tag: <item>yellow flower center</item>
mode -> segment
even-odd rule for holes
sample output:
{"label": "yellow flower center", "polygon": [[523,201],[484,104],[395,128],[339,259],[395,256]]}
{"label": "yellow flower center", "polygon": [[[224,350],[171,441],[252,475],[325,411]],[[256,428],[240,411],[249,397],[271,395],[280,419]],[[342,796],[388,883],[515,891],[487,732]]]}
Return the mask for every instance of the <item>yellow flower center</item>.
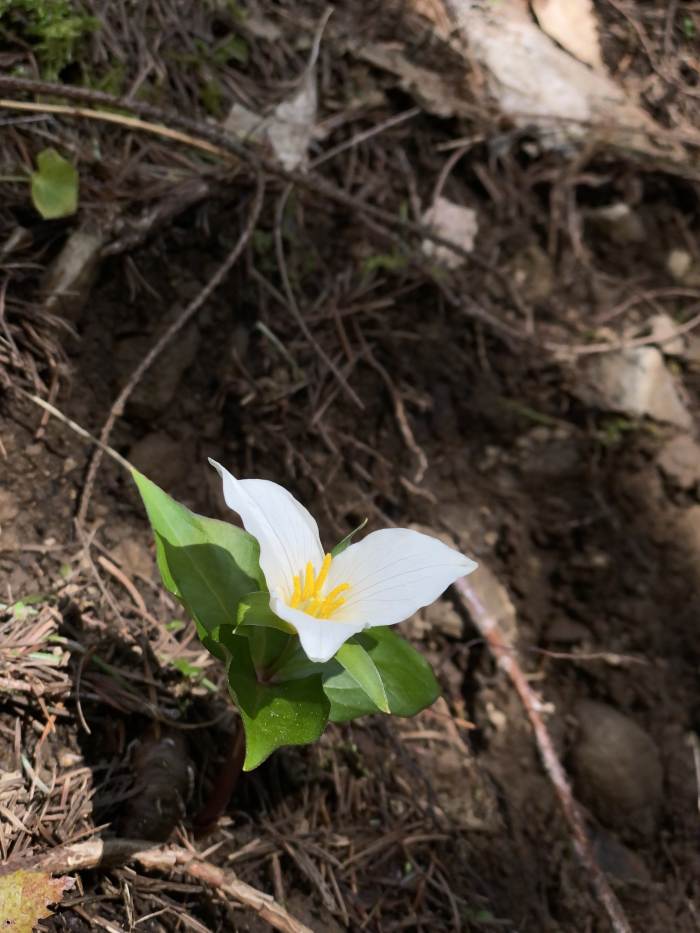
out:
{"label": "yellow flower center", "polygon": [[346,601],[341,594],[351,588],[349,583],[341,583],[323,596],[322,592],[330,569],[332,558],[331,554],[325,554],[319,573],[316,577],[312,561],[307,564],[305,574],[301,572],[293,576],[293,592],[288,604],[292,608],[299,609],[310,615],[319,619],[329,619]]}

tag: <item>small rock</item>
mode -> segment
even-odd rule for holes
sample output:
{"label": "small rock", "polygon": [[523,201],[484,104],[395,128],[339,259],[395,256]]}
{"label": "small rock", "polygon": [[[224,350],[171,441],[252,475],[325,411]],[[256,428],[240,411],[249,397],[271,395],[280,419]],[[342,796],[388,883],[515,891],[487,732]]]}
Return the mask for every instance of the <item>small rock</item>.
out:
{"label": "small rock", "polygon": [[675,281],[688,287],[696,287],[700,286],[700,264],[691,255],[687,250],[681,249],[672,249],[668,256],[666,266],[669,273]]}
{"label": "small rock", "polygon": [[672,278],[679,283],[683,282],[692,265],[692,256],[687,250],[675,248],[671,250],[668,256],[666,264],[667,269]]}
{"label": "small rock", "polygon": [[[457,204],[443,197],[438,197],[428,210],[423,215],[422,222],[436,234],[452,242],[468,253],[472,251],[478,230],[478,220],[476,211],[472,208]],[[444,246],[427,239],[421,243],[422,253],[449,269],[454,269],[462,266],[466,259]]]}
{"label": "small rock", "polygon": [[672,377],[665,365],[662,354],[654,347],[646,346],[615,352],[605,353],[591,361],[588,366],[589,384],[586,391],[598,405],[606,410],[619,411],[634,416],[646,416],[687,429],[692,426],[692,417],[681,400]]}
{"label": "small rock", "polygon": [[649,325],[651,330],[651,334],[663,355],[676,356],[683,356],[686,348],[686,342],[683,337],[678,335],[678,325],[669,315],[663,313],[652,316],[649,320]]}
{"label": "small rock", "polygon": [[186,454],[184,445],[163,432],[153,432],[138,441],[130,448],[128,459],[139,471],[165,489],[170,489],[186,476],[188,470],[189,460]]}
{"label": "small rock", "polygon": [[579,795],[591,808],[601,822],[616,829],[634,831],[647,838],[653,833],[662,797],[663,773],[659,753],[651,737],[631,719],[608,705],[594,701],[585,700],[577,704],[575,710],[580,730],[580,737],[571,757]]}
{"label": "small rock", "polygon": [[700,445],[685,433],[670,440],[661,450],[657,458],[657,463],[666,477],[676,485],[685,490],[694,489],[700,482]]}

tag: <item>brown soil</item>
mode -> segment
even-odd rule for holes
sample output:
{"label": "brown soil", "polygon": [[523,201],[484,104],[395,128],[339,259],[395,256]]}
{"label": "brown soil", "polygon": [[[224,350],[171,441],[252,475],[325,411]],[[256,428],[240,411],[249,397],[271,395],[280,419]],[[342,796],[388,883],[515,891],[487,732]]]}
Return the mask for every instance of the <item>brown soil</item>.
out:
{"label": "brown soil", "polygon": [[[659,307],[683,321],[693,295],[678,295],[666,266],[669,250],[695,244],[699,226],[696,184],[597,153],[585,163],[552,152],[532,158],[528,138],[510,131],[500,150],[480,142],[452,169],[444,194],[479,211],[480,228],[474,260],[450,278],[432,274],[406,242],[390,242],[370,219],[300,189],[276,217],[283,185],[272,180],[255,238],[240,263],[137,388],[109,443],[182,502],[203,513],[228,518],[208,455],[237,472],[282,481],[318,515],[323,539],[335,541],[367,516],[371,527],[414,523],[447,535],[493,570],[515,603],[520,660],[546,705],[546,720],[585,812],[591,843],[635,930],[663,933],[698,929],[697,760],[700,581],[699,478],[660,468],[659,452],[676,431],[655,423],[604,412],[580,400],[580,367],[541,350],[546,339],[577,346],[602,324],[635,334]],[[273,896],[315,930],[606,930],[608,922],[577,859],[521,705],[453,594],[404,627],[436,667],[446,702],[410,721],[369,719],[329,729],[316,747],[284,750],[239,782],[227,813],[207,839],[194,841],[190,826],[228,752],[236,724],[217,663],[199,648],[190,623],[167,627],[181,612],[159,586],[145,515],[128,477],[109,459],[100,468],[85,529],[74,526],[91,448],[8,385],[59,388],[54,404],[82,427],[97,434],[119,387],[174,316],[207,282],[241,230],[252,189],[252,178],[205,167],[210,195],[164,222],[143,242],[101,262],[88,302],[66,329],[40,314],[34,344],[30,316],[39,307],[38,272],[55,258],[75,224],[38,221],[16,195],[2,219],[4,234],[22,224],[31,240],[8,264],[8,317],[22,362],[4,369],[8,390],[0,400],[0,601],[0,846],[6,859],[95,835],[192,842],[212,861]],[[126,867],[84,873],[45,928],[53,930],[263,930],[263,921],[185,876]],[[396,213],[427,202],[445,158],[438,146],[464,134],[466,120],[440,120],[424,112],[340,157],[325,177]],[[372,90],[382,100],[322,141],[323,150],[413,104],[385,73],[329,50],[324,61],[327,100],[345,88],[328,118]],[[85,210],[100,225],[131,183],[160,203],[157,166],[196,175],[197,164],[133,136],[137,154],[109,188],[96,168]],[[276,58],[264,63],[265,42],[246,34],[253,55],[244,79],[270,93],[302,64],[287,31]],[[643,240],[614,238],[586,219],[589,209],[618,200],[629,202],[648,234]],[[694,417],[698,412],[698,373],[689,347],[674,365]],[[277,228],[303,329],[285,295],[273,238]],[[115,166],[123,133],[111,129],[104,138]],[[525,321],[511,300],[513,288],[535,331],[523,340]],[[562,206],[568,198],[581,225],[576,237]],[[345,373],[359,406],[326,363]],[[202,674],[188,678],[175,665],[185,660]],[[131,192],[130,217],[143,206]]]}

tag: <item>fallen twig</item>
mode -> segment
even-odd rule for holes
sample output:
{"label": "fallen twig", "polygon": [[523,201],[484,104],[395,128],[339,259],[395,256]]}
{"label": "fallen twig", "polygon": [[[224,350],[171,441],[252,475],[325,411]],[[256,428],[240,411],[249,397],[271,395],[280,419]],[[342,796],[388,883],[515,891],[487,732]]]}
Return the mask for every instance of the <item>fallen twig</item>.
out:
{"label": "fallen twig", "polygon": [[588,838],[583,818],[574,797],[566,774],[560,762],[548,731],[541,716],[543,702],[531,687],[519,664],[515,650],[504,634],[499,619],[490,615],[484,606],[474,586],[467,577],[462,577],[453,584],[472,620],[487,643],[497,663],[510,679],[518,694],[532,726],[538,749],[546,771],[552,783],[562,811],[571,831],[573,845],[579,859],[590,875],[593,886],[609,918],[615,933],[632,933],[632,929],[618,900],[596,860]]}
{"label": "fallen twig", "polygon": [[202,307],[215,289],[220,285],[242,253],[253,232],[262,208],[265,186],[264,177],[260,171],[257,175],[257,186],[249,216],[243,230],[236,243],[209,281],[185,308],[139,363],[112,405],[100,434],[100,442],[93,454],[89,466],[77,516],[77,520],[80,525],[84,524],[96,476],[102,459],[102,455],[116,421],[123,413],[126,403],[137,385],[146,372],[170,342],[177,335]]}
{"label": "fallen twig", "polygon": [[171,846],[154,847],[151,843],[141,840],[112,839],[108,840],[93,840],[57,848],[40,858],[33,866],[37,870],[58,874],[65,874],[100,867],[115,867],[131,862],[138,862],[144,869],[165,871],[180,868],[190,877],[222,892],[254,911],[275,929],[288,933],[314,933],[308,927],[293,917],[269,895],[243,882],[229,869],[222,869],[200,858],[198,854],[183,847]]}

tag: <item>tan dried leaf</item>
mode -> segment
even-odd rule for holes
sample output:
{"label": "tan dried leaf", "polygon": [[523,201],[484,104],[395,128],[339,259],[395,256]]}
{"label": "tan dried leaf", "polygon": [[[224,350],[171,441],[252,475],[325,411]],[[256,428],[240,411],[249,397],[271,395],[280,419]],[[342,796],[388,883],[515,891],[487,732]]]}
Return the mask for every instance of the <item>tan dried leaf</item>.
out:
{"label": "tan dried leaf", "polygon": [[542,30],[568,52],[582,62],[598,70],[604,70],[597,20],[592,0],[531,0],[532,9]]}
{"label": "tan dried leaf", "polygon": [[73,879],[64,877],[54,879],[46,872],[19,870],[0,877],[0,917],[2,921],[2,930],[8,933],[34,933],[38,920],[50,917],[54,911],[48,910],[48,905],[59,903],[65,891],[74,885]]}

